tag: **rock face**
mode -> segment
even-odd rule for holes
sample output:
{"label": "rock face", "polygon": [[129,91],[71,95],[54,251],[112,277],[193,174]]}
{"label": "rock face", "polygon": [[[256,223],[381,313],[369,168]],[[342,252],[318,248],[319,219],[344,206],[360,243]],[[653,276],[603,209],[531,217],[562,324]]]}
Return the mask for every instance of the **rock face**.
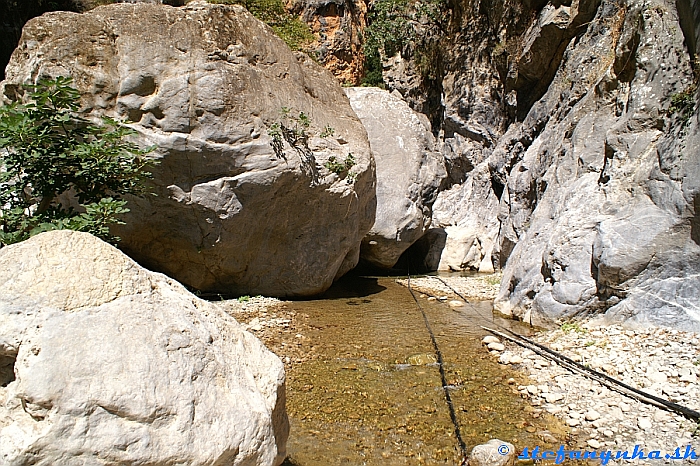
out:
{"label": "rock face", "polygon": [[[375,221],[374,167],[366,133],[332,75],[303,55],[295,56],[271,30],[240,7],[193,2],[182,8],[142,3],[106,5],[82,14],[50,13],[28,22],[7,70],[4,93],[12,96],[17,84],[43,76],[70,75],[84,95],[83,105],[93,115],[103,114],[129,118],[141,144],[158,146],[153,155],[160,162],[154,169],[154,196],[131,200],[125,226],[113,230],[122,240],[120,247],[141,263],[200,290],[242,294],[309,295],[323,291],[338,277],[357,264],[361,240]],[[349,175],[332,173],[323,166],[331,156],[343,161],[351,153],[355,161]],[[334,128],[333,137],[319,137],[326,126]],[[273,125],[279,125],[279,144],[275,144]],[[308,129],[299,117],[309,117]],[[285,129],[298,130],[298,138]]]}
{"label": "rock face", "polygon": [[308,24],[317,38],[310,48],[315,54],[318,60],[342,83],[359,84],[364,72],[364,58],[362,48],[362,36],[367,20],[367,4],[362,0],[307,0],[300,2],[296,2],[292,5],[291,13],[300,16],[304,22]]}
{"label": "rock face", "polygon": [[[673,5],[662,3],[647,7],[630,4],[626,16],[603,1],[595,17],[610,24],[607,28],[590,28],[581,38],[582,47],[569,45],[551,87],[529,113],[522,125],[512,128],[497,147],[490,165],[495,174],[508,175],[499,211],[504,220],[499,236],[502,244],[516,244],[506,266],[497,307],[504,312],[531,318],[557,318],[603,310],[610,319],[635,321],[700,330],[700,312],[695,304],[700,297],[699,248],[694,226],[699,186],[694,177],[699,163],[697,117],[693,109],[697,96],[690,86],[693,78],[681,28],[670,28],[679,21]],[[691,103],[683,109],[674,108],[672,102],[682,96]],[[519,150],[515,146],[526,137],[533,142]]]}
{"label": "rock face", "polygon": [[180,284],[162,275],[147,271],[113,247],[85,233],[54,230],[0,250],[0,364],[13,370],[0,371],[0,434],[0,461],[4,464],[59,464],[63,465],[96,464],[278,465],[284,460],[288,428],[285,404],[284,368],[280,360],[222,310],[189,294]]}
{"label": "rock face", "polygon": [[[451,13],[450,22],[455,32],[449,47],[445,41],[446,65],[442,81],[444,113],[439,139],[446,161],[448,180],[434,205],[433,223],[436,238],[445,243],[439,267],[481,270],[504,267],[503,284],[495,305],[501,312],[540,323],[589,313],[605,313],[608,319],[644,324],[669,325],[696,331],[700,329],[700,286],[698,216],[700,189],[697,172],[700,165],[697,77],[691,70],[691,53],[697,46],[698,16],[693,2],[656,0],[650,3],[584,0],[567,3],[492,2],[487,12],[477,11],[473,5],[463,1]],[[424,247],[434,257],[434,248]]]}
{"label": "rock face", "polygon": [[378,88],[358,87],[345,89],[354,110],[367,130],[372,150],[376,161],[377,183],[377,207],[375,224],[362,242],[361,257],[373,265],[384,268],[390,268],[395,265],[402,253],[422,236],[430,225],[433,204],[439,187],[446,174],[441,155],[435,149],[435,140],[430,130],[430,125],[425,116],[415,112],[400,98]]}

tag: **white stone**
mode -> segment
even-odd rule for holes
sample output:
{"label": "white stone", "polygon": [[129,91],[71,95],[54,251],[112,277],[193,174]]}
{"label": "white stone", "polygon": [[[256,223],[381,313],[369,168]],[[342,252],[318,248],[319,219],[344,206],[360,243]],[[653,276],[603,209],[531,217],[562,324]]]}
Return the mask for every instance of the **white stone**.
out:
{"label": "white stone", "polygon": [[227,464],[278,465],[284,460],[289,425],[285,409],[285,377],[283,363],[221,308],[195,297],[176,281],[144,269],[115,248],[86,233],[63,231],[44,232],[27,241],[0,249],[0,354],[16,357],[14,368],[16,379],[6,386],[6,402],[0,405],[0,454],[3,464],[89,465],[140,464],[222,465]]}
{"label": "white stone", "polygon": [[486,444],[474,446],[469,457],[468,466],[513,466],[517,456],[517,451],[513,444],[496,439],[491,439]]}
{"label": "white stone", "polygon": [[545,400],[549,403],[554,403],[563,399],[564,398],[563,394],[559,393],[548,393],[544,394],[544,396]]}
{"label": "white stone", "polygon": [[497,352],[503,351],[505,350],[505,346],[501,343],[493,342],[494,343],[489,343],[487,346],[488,349],[492,351],[499,351]]}
{"label": "white stone", "polygon": [[602,446],[601,444],[598,440],[594,439],[591,439],[587,441],[587,443],[590,447],[594,449],[598,449]]}
{"label": "white stone", "polygon": [[600,413],[596,411],[591,409],[592,410],[588,410],[584,415],[584,418],[588,421],[595,421],[599,419],[600,419],[601,415]]}
{"label": "white stone", "polygon": [[652,421],[647,417],[639,417],[637,421],[637,424],[640,429],[644,430],[648,430],[652,428],[653,426]]}

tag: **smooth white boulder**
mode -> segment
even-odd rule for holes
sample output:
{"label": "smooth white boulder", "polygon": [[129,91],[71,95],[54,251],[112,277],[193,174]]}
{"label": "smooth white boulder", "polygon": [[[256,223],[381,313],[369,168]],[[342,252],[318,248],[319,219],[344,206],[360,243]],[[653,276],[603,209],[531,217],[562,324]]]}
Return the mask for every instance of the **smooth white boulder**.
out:
{"label": "smooth white boulder", "polygon": [[285,376],[282,362],[226,313],[189,293],[183,286],[165,276],[145,270],[115,248],[86,233],[55,231],[38,235],[27,241],[0,249],[0,362],[13,369],[14,375],[0,380],[0,463],[10,465],[97,465],[130,464],[169,465],[278,465],[284,460],[289,427],[285,407]]}

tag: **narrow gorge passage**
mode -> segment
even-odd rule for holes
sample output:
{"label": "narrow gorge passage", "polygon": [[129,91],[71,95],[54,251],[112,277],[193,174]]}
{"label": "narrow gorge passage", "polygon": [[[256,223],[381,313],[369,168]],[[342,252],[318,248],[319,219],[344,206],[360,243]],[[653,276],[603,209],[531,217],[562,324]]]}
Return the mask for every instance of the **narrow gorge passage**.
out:
{"label": "narrow gorge passage", "polygon": [[[361,465],[460,464],[462,455],[448,408],[434,348],[420,312],[408,289],[397,284],[393,278],[350,277],[340,281],[319,299],[287,303],[295,312],[305,316],[305,330],[298,336],[311,349],[306,360],[300,364],[288,366],[287,403],[292,429],[289,440],[287,465],[305,466],[335,464]],[[444,361],[444,372],[456,419],[467,449],[493,438],[509,441],[517,446],[563,443],[563,427],[551,417],[533,416],[532,408],[513,390],[521,381],[515,371],[503,367],[481,346],[479,325],[494,325],[490,302],[478,302],[455,309],[442,302],[430,301],[415,293],[428,319]],[[500,325],[513,325],[508,321],[497,319]],[[518,381],[512,385],[506,383],[512,376]]]}

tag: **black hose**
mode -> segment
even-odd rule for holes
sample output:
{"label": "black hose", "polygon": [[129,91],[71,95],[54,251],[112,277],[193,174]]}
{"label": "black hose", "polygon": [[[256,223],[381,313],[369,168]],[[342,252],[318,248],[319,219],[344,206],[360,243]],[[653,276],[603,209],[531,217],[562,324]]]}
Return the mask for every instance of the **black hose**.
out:
{"label": "black hose", "polygon": [[[700,413],[684,406],[663,399],[630,386],[621,381],[583,365],[562,354],[512,331],[495,322],[492,323],[506,332],[510,333],[513,337],[482,326],[481,328],[514,342],[556,362],[562,366],[595,380],[608,387],[647,404],[651,404],[664,409],[678,413],[691,420],[700,423]],[[467,303],[471,305],[468,299],[439,277],[434,277]],[[474,310],[478,312],[476,308],[472,306]]]}
{"label": "black hose", "polygon": [[459,424],[451,397],[444,368],[444,362],[442,354],[425,312],[413,291],[410,284],[410,273],[408,273],[408,289],[422,315],[426,328],[430,336],[431,340],[437,359],[441,380],[443,390],[452,423],[453,423],[455,434],[460,450],[463,459],[460,465],[466,465],[468,456],[467,446],[462,437]]}

